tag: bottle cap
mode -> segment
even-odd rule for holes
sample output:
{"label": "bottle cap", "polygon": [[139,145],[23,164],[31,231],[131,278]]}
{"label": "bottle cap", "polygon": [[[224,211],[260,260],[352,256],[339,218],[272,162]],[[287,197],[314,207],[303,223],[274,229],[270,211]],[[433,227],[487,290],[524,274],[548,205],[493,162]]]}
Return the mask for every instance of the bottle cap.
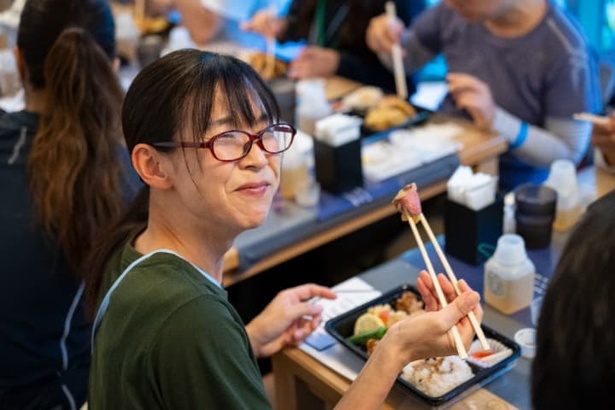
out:
{"label": "bottle cap", "polygon": [[509,233],[503,235],[498,239],[495,252],[493,256],[501,265],[517,265],[523,263],[527,257],[524,240],[519,234]]}

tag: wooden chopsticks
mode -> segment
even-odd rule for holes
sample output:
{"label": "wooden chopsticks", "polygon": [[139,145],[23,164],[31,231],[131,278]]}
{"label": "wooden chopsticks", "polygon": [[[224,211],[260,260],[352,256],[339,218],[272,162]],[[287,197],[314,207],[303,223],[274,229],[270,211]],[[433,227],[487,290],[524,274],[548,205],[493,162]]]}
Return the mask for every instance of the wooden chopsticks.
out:
{"label": "wooden chopsticks", "polygon": [[[392,56],[394,73],[397,96],[405,101],[408,97],[408,91],[406,81],[405,71],[402,56],[401,45],[397,43],[392,46]],[[385,6],[386,14],[391,21],[394,21],[396,17],[396,8],[393,1],[386,1]]]}
{"label": "wooden chopsticks", "polygon": [[[452,284],[457,295],[461,294],[458,285],[457,279],[447,259],[434,235],[429,223],[422,212],[415,217],[411,216],[404,207],[403,211],[412,231],[426,265],[438,297],[439,302],[443,307],[447,306],[447,302],[439,283],[436,274],[415,222],[420,221],[425,229],[444,267],[448,277]],[[491,349],[486,339],[483,331],[474,313],[470,311],[468,317],[484,351]],[[459,356],[463,359],[467,358],[467,352],[456,327],[451,329]]]}

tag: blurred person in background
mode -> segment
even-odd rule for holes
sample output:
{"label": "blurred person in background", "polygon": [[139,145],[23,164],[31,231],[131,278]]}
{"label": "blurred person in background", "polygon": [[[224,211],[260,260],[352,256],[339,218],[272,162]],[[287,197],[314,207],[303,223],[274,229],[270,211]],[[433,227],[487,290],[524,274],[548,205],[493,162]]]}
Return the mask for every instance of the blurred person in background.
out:
{"label": "blurred person in background", "polygon": [[[365,33],[370,19],[385,11],[385,0],[293,0],[286,16],[277,18],[268,10],[257,13],[254,18],[242,26],[245,30],[257,32],[269,37],[275,38],[281,43],[306,40],[308,44],[290,64],[288,76],[298,80],[313,77],[328,77],[337,75],[354,80],[363,84],[377,86],[390,93],[395,93],[395,82],[393,74],[378,58],[374,52],[370,50],[365,41]],[[425,0],[402,1],[395,0],[396,10],[401,21],[407,25],[426,7]],[[414,76],[409,74],[406,80],[409,95],[414,93],[416,86]]]}
{"label": "blurred person in background", "polygon": [[610,172],[615,173],[615,112],[610,114],[607,122],[603,124],[597,123],[593,124],[593,129],[591,143],[595,147],[594,154],[594,163],[598,166],[609,171]]}
{"label": "blurred person in background", "polygon": [[601,196],[615,189],[615,111],[608,116],[606,123],[594,123],[593,128],[591,142],[593,149],[593,156],[596,191],[597,196]]}
{"label": "blurred person in background", "polygon": [[399,20],[391,21],[385,14],[372,19],[367,31],[367,44],[390,66],[391,46],[399,40],[405,53],[405,69],[412,73],[440,53],[444,55],[448,70],[446,77],[449,91],[440,108],[442,112],[471,119],[481,129],[496,131],[508,141],[508,151],[500,157],[499,181],[501,191],[507,191],[524,182],[543,183],[549,172],[550,164],[557,159],[569,159],[578,165],[584,158],[590,146],[591,124],[571,118],[575,112],[600,112],[602,108],[598,79],[597,62],[579,25],[549,0],[445,0],[426,11],[408,28]]}
{"label": "blurred person in background", "polygon": [[532,408],[537,410],[564,409],[578,409],[587,407],[589,403],[600,403],[601,408],[615,408],[615,402],[612,387],[615,383],[615,315],[613,266],[615,266],[615,191],[592,203],[569,236],[544,296],[537,326],[536,355],[532,362],[531,381]]}
{"label": "blurred person in background", "polygon": [[246,32],[240,28],[240,24],[250,19],[256,12],[273,8],[278,15],[285,13],[290,0],[150,0],[154,9],[159,10],[176,10],[180,16],[179,24],[188,30],[193,41],[197,47],[205,46],[210,43],[221,42],[233,43],[238,46],[256,50],[265,51],[267,46],[265,38],[261,34]]}
{"label": "blurred person in background", "polygon": [[27,0],[21,15],[17,35],[16,58],[25,93],[25,110],[13,112],[0,112],[0,194],[3,204],[0,211],[0,334],[0,409],[77,409],[85,402],[91,353],[90,349],[91,325],[83,311],[84,274],[89,268],[83,264],[88,249],[102,227],[119,214],[138,181],[128,166],[129,160],[122,145],[119,115],[123,94],[114,70],[115,49],[114,20],[106,0]]}

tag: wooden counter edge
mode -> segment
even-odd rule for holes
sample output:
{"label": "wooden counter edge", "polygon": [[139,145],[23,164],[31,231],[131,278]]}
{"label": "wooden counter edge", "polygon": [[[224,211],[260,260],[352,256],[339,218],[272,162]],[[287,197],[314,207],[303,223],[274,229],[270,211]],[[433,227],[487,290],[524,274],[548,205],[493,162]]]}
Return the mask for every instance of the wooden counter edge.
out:
{"label": "wooden counter edge", "polygon": [[[292,409],[307,408],[304,402],[310,400],[309,394],[316,396],[328,405],[332,406],[336,404],[351,384],[350,380],[322,364],[317,360],[298,348],[287,348],[272,357],[272,363],[275,387],[277,408],[284,409]],[[381,408],[387,410],[393,410],[398,408],[405,398],[405,394],[395,387],[390,392],[385,403]],[[299,399],[303,403],[298,403]]]}

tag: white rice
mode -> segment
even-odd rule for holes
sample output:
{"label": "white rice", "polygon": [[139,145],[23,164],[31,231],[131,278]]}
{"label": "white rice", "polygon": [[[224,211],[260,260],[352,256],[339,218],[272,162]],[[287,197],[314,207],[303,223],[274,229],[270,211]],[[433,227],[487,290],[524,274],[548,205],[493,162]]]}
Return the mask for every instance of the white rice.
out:
{"label": "white rice", "polygon": [[403,369],[401,377],[412,385],[426,394],[433,397],[440,397],[474,376],[470,366],[458,356],[445,356],[447,357],[433,358],[420,360],[410,363]]}

